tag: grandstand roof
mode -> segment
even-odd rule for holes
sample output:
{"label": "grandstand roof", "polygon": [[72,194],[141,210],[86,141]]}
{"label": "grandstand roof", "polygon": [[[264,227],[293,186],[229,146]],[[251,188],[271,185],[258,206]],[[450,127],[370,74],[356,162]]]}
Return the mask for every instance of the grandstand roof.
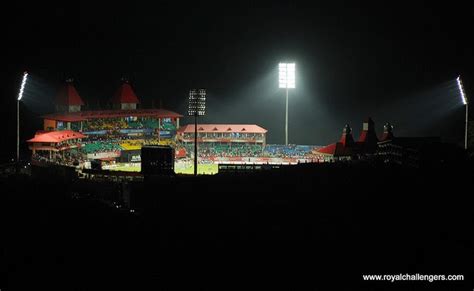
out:
{"label": "grandstand roof", "polygon": [[73,139],[83,138],[86,136],[78,132],[75,132],[71,130],[65,130],[61,131],[57,131],[39,132],[36,133],[34,138],[27,140],[27,142],[34,143],[57,143],[68,140]]}
{"label": "grandstand roof", "polygon": [[343,145],[340,141],[335,143],[331,144],[322,148],[318,149],[317,152],[323,154],[335,156],[348,156],[352,154],[352,149]]}
{"label": "grandstand roof", "polygon": [[64,85],[60,90],[56,98],[56,103],[60,105],[64,105],[68,106],[75,105],[84,105],[84,103],[81,98],[74,86],[72,82],[72,80],[67,80],[64,84]]}
{"label": "grandstand roof", "polygon": [[175,112],[163,109],[138,109],[134,110],[111,110],[89,111],[74,112],[56,113],[45,115],[41,117],[48,119],[62,121],[83,121],[91,119],[108,118],[120,118],[132,116],[141,117],[169,118],[179,118],[183,116]]}
{"label": "grandstand roof", "polygon": [[118,89],[115,94],[111,100],[111,102],[115,104],[128,103],[136,103],[136,104],[140,103],[139,100],[128,81],[124,81]]}
{"label": "grandstand roof", "polygon": [[[230,133],[228,132],[235,133],[266,133],[267,130],[257,125],[253,124],[197,124],[198,132],[215,133]],[[190,133],[194,133],[195,127],[194,129],[194,124],[190,124],[182,126],[178,130],[178,132],[185,133],[183,132]]]}

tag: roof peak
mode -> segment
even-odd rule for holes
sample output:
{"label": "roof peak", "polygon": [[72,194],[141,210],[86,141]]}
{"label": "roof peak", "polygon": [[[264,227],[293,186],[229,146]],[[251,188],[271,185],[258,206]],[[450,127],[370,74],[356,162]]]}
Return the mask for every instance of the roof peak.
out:
{"label": "roof peak", "polygon": [[71,78],[67,78],[69,79],[66,79],[56,98],[56,103],[59,105],[73,106],[76,105],[84,105],[84,103],[82,99],[76,89],[73,83],[73,79]]}
{"label": "roof peak", "polygon": [[122,78],[122,82],[120,86],[113,97],[111,101],[115,104],[130,103],[139,104],[140,102],[128,80]]}

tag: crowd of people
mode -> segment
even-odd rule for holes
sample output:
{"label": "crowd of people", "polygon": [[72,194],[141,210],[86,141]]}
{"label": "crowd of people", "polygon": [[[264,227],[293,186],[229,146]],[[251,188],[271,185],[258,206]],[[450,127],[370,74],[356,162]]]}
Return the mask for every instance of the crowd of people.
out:
{"label": "crowd of people", "polygon": [[[40,161],[47,161],[62,164],[76,164],[86,161],[87,155],[94,154],[132,150],[138,150],[145,145],[167,145],[172,147],[183,156],[192,157],[194,150],[193,144],[186,144],[176,143],[174,139],[159,139],[155,136],[147,135],[107,134],[102,135],[98,134],[90,134],[87,138],[82,140],[82,144],[78,148],[65,150],[61,149],[50,158],[48,152],[38,152],[31,158]],[[198,148],[200,158],[204,158],[220,157],[224,158],[229,157],[251,157],[274,158],[287,158],[310,159],[317,157],[314,153],[316,148],[313,146],[291,145],[287,146],[283,145],[273,145],[251,144],[243,143],[221,144],[217,143],[213,144],[200,143]]]}
{"label": "crowd of people", "polygon": [[96,153],[103,152],[111,152],[120,151],[123,149],[122,148],[119,144],[111,142],[92,142],[88,143],[85,143],[83,149],[86,154]]}
{"label": "crowd of people", "polygon": [[[213,157],[258,157],[281,158],[313,158],[315,157],[314,153],[315,147],[311,146],[289,145],[290,146],[280,145],[268,145],[264,148],[262,145],[250,144],[234,144],[230,145],[226,144],[199,144],[198,150],[199,156],[204,158]],[[193,144],[186,144],[184,147],[188,153],[192,153],[194,150]]]}
{"label": "crowd of people", "polygon": [[103,119],[92,119],[87,121],[83,123],[83,131],[92,131],[109,130],[132,129],[158,129],[165,130],[169,131],[176,130],[175,125],[171,122],[164,122],[160,123],[157,118],[105,118]]}
{"label": "crowd of people", "polygon": [[72,166],[78,166],[84,163],[87,159],[83,152],[79,149],[68,149],[70,150],[65,150],[57,152],[41,151],[36,151],[32,156],[32,161],[40,162],[45,163],[52,163],[61,165]]}
{"label": "crowd of people", "polygon": [[107,119],[92,119],[85,122],[84,121],[83,127],[83,131],[88,131],[107,130],[112,130],[117,129],[128,128],[128,124],[127,123],[124,119],[120,118],[109,118]]}
{"label": "crowd of people", "polygon": [[312,157],[314,151],[316,147],[312,146],[304,145],[267,145],[264,150],[263,155],[265,157],[291,158],[299,158]]}

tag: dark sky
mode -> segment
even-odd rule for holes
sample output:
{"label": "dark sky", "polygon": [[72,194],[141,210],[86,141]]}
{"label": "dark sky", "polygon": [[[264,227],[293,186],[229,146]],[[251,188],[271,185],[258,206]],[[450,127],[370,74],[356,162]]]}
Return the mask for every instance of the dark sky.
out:
{"label": "dark sky", "polygon": [[[114,3],[67,1],[50,5],[40,1],[27,5],[19,1],[3,13],[8,14],[2,20],[2,36],[5,82],[2,93],[2,114],[14,125],[15,99],[23,70],[28,70],[32,77],[23,106],[26,121],[48,110],[61,78],[74,77],[79,94],[90,104],[106,101],[114,93],[122,76],[130,78],[145,108],[154,100],[162,100],[164,107],[185,114],[187,91],[193,87],[205,87],[208,91],[208,111],[204,121],[222,123],[256,123],[268,129],[270,143],[282,143],[284,136],[284,91],[277,88],[277,63],[282,60],[296,61],[297,67],[297,88],[290,91],[290,142],[301,144],[326,144],[338,138],[345,123],[350,123],[357,137],[364,117],[373,116],[380,135],[384,121],[391,121],[395,126],[395,133],[401,135],[440,135],[450,140],[463,141],[463,110],[451,80],[462,74],[467,91],[472,92],[474,46],[469,42],[474,24],[474,9],[459,2],[402,2],[367,4],[345,1],[313,1],[309,2],[277,1],[257,4],[253,1],[224,1],[220,4],[208,2],[190,4],[178,1],[130,1],[126,4]],[[7,133],[13,137],[12,146],[14,150],[14,126]]]}

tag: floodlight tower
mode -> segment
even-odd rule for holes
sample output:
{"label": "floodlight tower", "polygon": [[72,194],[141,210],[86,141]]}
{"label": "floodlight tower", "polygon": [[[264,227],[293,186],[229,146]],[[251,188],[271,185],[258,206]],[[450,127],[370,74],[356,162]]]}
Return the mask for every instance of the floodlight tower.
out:
{"label": "floodlight tower", "polygon": [[197,144],[197,120],[198,116],[204,116],[206,107],[206,89],[191,89],[189,93],[188,116],[194,116],[195,125],[194,142],[194,176],[197,176],[198,159]]}
{"label": "floodlight tower", "polygon": [[26,83],[28,75],[28,73],[26,72],[24,72],[23,76],[19,93],[17,100],[17,145],[16,160],[18,164],[19,162],[19,155],[20,135],[20,126],[19,124],[20,120],[19,116],[20,102],[23,96],[24,90]]}
{"label": "floodlight tower", "polygon": [[462,100],[464,106],[465,104],[465,138],[464,145],[466,150],[467,150],[468,144],[468,101],[465,94],[464,89],[460,76],[458,76],[456,80],[460,93]]}
{"label": "floodlight tower", "polygon": [[289,89],[294,89],[295,87],[295,63],[279,63],[279,88],[285,88],[286,90],[286,103],[285,126],[285,145],[288,145],[288,97]]}

